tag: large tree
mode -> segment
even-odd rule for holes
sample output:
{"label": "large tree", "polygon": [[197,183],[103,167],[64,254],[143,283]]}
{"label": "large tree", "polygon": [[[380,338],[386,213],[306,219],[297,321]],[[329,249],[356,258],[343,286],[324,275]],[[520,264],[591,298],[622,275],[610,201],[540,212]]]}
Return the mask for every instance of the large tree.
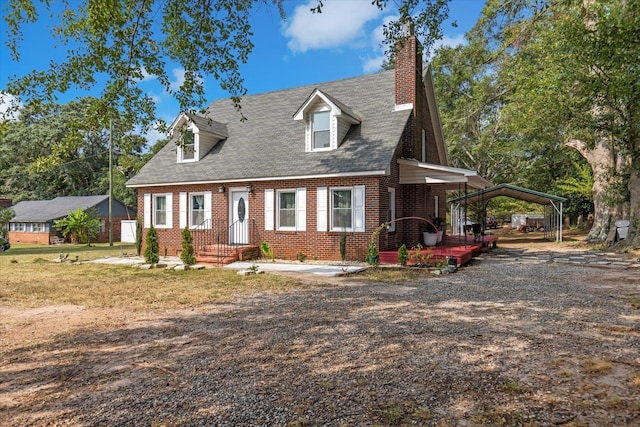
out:
{"label": "large tree", "polygon": [[584,172],[585,161],[581,161],[577,152],[564,146],[555,136],[550,138],[543,131],[523,136],[504,113],[511,95],[515,88],[512,83],[501,78],[502,67],[510,67],[511,55],[503,55],[496,49],[482,27],[482,32],[478,27],[468,34],[466,44],[453,47],[442,47],[436,51],[432,62],[439,109],[452,165],[476,170],[496,184],[509,183],[565,196],[571,201],[565,205],[565,211],[575,222],[579,215],[584,215],[591,199],[590,195],[586,198],[573,186],[555,186],[556,182],[572,182],[576,175]]}
{"label": "large tree", "polygon": [[638,246],[637,226],[640,219],[640,96],[640,2],[615,0],[585,1],[575,0],[551,3],[536,13],[540,18],[530,20],[531,25],[522,29],[519,37],[523,42],[514,56],[514,62],[504,77],[513,81],[516,89],[512,94],[510,108],[506,113],[514,117],[522,130],[544,129],[548,135],[554,135],[567,146],[576,149],[591,166],[594,178],[593,193],[595,208],[594,225],[588,237],[591,241],[611,241],[615,235],[614,221],[624,217],[632,219],[632,230],[624,246]]}
{"label": "large tree", "polygon": [[[47,199],[64,195],[81,195],[106,194],[108,187],[108,163],[109,129],[84,130],[84,125],[92,99],[86,98],[65,105],[49,104],[29,105],[22,109],[17,120],[4,122],[0,128],[0,193],[16,201],[34,199]],[[115,197],[132,206],[136,204],[135,191],[124,188],[125,173],[137,170],[140,166],[141,152],[147,142],[140,137],[116,128],[112,133],[112,139],[120,142],[114,153],[115,164],[114,183]]]}
{"label": "large tree", "polygon": [[[611,241],[615,232],[614,221],[623,217],[632,218],[632,227],[625,245],[639,246],[637,230],[640,213],[640,121],[638,117],[640,86],[640,2],[623,0],[489,0],[480,19],[468,37],[473,41],[482,41],[489,51],[484,60],[496,67],[488,71],[502,91],[499,119],[503,130],[518,142],[518,150],[527,156],[530,167],[519,173],[534,179],[537,175],[541,184],[563,179],[556,172],[573,166],[577,175],[581,166],[566,151],[568,147],[577,151],[590,166],[593,176],[593,198],[595,209],[595,220],[588,239],[595,242]],[[468,111],[474,111],[475,106],[471,103]]]}

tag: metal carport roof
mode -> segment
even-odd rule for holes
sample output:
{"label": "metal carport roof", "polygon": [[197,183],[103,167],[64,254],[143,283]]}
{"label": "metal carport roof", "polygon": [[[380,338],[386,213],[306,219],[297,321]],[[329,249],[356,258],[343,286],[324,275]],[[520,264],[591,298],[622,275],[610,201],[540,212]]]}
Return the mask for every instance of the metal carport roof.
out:
{"label": "metal carport roof", "polygon": [[498,185],[481,190],[450,200],[451,203],[461,202],[465,200],[469,203],[483,202],[495,197],[501,196],[505,196],[543,205],[551,204],[553,202],[564,202],[568,199],[559,196],[528,189],[509,184],[500,184]]}

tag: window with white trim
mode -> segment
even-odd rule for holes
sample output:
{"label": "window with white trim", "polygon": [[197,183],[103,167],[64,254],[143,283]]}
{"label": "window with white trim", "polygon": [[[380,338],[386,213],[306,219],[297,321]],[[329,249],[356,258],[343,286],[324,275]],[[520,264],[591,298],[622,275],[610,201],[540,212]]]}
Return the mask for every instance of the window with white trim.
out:
{"label": "window with white trim", "polygon": [[190,227],[196,227],[202,225],[205,219],[205,197],[204,193],[190,193],[189,202],[189,222]]}
{"label": "window with white trim", "polygon": [[330,148],[330,111],[320,111],[312,113],[311,125],[312,129],[312,150],[322,150]]}
{"label": "window with white trim", "polygon": [[395,188],[389,187],[388,190],[389,201],[388,202],[388,214],[387,218],[389,222],[388,231],[391,232],[395,231],[395,222],[392,222],[396,219],[395,204]]}
{"label": "window with white trim", "polygon": [[365,231],[365,185],[358,185],[350,187],[336,187],[332,188],[322,187],[318,187],[316,190],[317,195],[316,199],[317,205],[316,209],[317,231],[321,232],[326,231],[344,232],[342,231],[361,232]]}
{"label": "window with white trim", "polygon": [[331,189],[331,194],[330,198],[331,206],[331,230],[337,231],[344,230],[350,231],[353,226],[353,209],[352,190],[349,188],[342,188],[340,189]]}
{"label": "window with white trim", "polygon": [[181,138],[180,149],[181,156],[180,161],[183,162],[190,162],[196,160],[196,152],[195,135],[192,130],[185,130],[182,134]]}
{"label": "window with white trim", "polygon": [[296,230],[296,190],[279,190],[277,193],[277,228],[281,230]]}
{"label": "window with white trim", "polygon": [[153,226],[161,226],[163,227],[167,225],[167,199],[165,194],[160,195],[154,195],[153,200]]}

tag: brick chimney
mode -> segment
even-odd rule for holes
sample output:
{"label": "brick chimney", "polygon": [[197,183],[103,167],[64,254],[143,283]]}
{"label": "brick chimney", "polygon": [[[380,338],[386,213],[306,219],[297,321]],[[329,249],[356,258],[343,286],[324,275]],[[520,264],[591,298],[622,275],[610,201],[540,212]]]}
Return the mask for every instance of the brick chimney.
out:
{"label": "brick chimney", "polygon": [[12,200],[7,198],[0,198],[0,208],[7,208],[12,206]]}
{"label": "brick chimney", "polygon": [[420,44],[415,35],[413,24],[410,20],[405,25],[405,34],[406,38],[396,44],[395,61],[395,104],[398,106],[406,104],[412,104],[414,108],[418,91],[422,86],[422,61]]}

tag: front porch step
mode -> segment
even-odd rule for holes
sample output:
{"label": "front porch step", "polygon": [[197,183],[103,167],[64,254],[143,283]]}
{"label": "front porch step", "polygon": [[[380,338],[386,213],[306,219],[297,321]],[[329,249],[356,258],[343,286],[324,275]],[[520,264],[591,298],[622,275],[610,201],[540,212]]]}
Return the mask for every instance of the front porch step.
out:
{"label": "front porch step", "polygon": [[207,265],[222,266],[241,260],[248,260],[258,258],[260,255],[260,250],[258,246],[252,245],[244,245],[240,246],[232,245],[205,245],[202,250],[196,252],[196,262]]}
{"label": "front porch step", "polygon": [[205,255],[199,253],[196,257],[196,260],[198,264],[210,265],[215,266],[222,266],[230,264],[234,262],[239,261],[239,257],[238,254],[233,254],[228,256],[220,255],[215,255],[203,254]]}

